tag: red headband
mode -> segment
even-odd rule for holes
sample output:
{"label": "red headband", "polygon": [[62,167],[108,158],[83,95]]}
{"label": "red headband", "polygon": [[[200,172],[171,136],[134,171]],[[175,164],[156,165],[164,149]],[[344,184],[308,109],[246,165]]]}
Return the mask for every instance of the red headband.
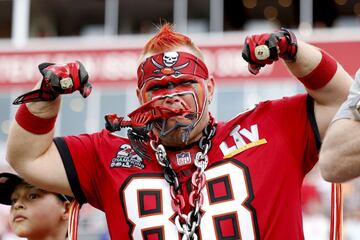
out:
{"label": "red headband", "polygon": [[183,52],[166,52],[146,58],[144,62],[140,64],[137,71],[138,81],[138,88],[140,89],[148,80],[155,79],[161,79],[166,76],[172,76],[177,77],[183,74],[187,74],[196,76],[204,79],[208,79],[208,71],[206,66],[202,60],[195,56],[189,53]]}

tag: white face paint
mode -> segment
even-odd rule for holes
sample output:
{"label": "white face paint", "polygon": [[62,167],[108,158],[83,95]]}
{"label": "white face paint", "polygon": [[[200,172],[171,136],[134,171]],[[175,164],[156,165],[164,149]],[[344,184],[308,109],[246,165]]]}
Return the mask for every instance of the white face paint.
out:
{"label": "white face paint", "polygon": [[165,52],[163,58],[163,63],[164,63],[166,67],[171,67],[177,62],[179,54],[176,52]]}

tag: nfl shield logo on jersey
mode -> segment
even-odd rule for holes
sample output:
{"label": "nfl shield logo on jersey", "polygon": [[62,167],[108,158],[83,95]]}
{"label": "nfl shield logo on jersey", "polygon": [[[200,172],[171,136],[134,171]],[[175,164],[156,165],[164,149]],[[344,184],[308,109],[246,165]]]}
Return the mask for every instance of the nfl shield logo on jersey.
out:
{"label": "nfl shield logo on jersey", "polygon": [[191,156],[189,152],[182,152],[177,154],[176,153],[177,164],[180,166],[184,165],[192,163],[191,162]]}

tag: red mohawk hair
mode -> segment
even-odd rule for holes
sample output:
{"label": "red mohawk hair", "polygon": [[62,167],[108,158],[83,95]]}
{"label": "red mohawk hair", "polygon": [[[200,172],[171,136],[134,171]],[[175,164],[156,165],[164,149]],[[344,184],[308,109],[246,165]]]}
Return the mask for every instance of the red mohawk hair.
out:
{"label": "red mohawk hair", "polygon": [[166,23],[160,27],[158,33],[147,42],[143,50],[143,56],[147,53],[154,53],[154,54],[163,52],[168,51],[179,46],[186,46],[195,51],[196,55],[198,55],[198,57],[202,58],[202,55],[198,47],[194,45],[194,44],[190,38],[184,35],[174,31],[173,27],[170,23]]}

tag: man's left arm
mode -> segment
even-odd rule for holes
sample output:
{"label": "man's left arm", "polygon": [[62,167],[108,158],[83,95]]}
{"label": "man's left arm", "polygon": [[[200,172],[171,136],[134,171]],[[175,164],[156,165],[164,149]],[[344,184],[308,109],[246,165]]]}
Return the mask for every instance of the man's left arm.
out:
{"label": "man's left arm", "polygon": [[335,59],[323,50],[321,50],[307,43],[298,40],[298,50],[295,62],[286,62],[287,66],[294,76],[295,76],[304,84],[307,91],[314,100],[314,112],[321,138],[323,139],[328,126],[341,104],[346,100],[352,81],[351,77]]}
{"label": "man's left arm", "polygon": [[332,56],[325,51],[297,39],[293,32],[287,29],[281,28],[280,30],[272,33],[265,33],[251,36],[246,38],[242,54],[244,59],[248,62],[249,71],[254,74],[258,73],[262,67],[280,59],[283,59],[291,73],[301,81],[310,95],[314,100],[314,108],[315,116],[321,138],[323,138],[331,120],[342,103],[346,100],[352,80],[351,76],[342,67]]}

